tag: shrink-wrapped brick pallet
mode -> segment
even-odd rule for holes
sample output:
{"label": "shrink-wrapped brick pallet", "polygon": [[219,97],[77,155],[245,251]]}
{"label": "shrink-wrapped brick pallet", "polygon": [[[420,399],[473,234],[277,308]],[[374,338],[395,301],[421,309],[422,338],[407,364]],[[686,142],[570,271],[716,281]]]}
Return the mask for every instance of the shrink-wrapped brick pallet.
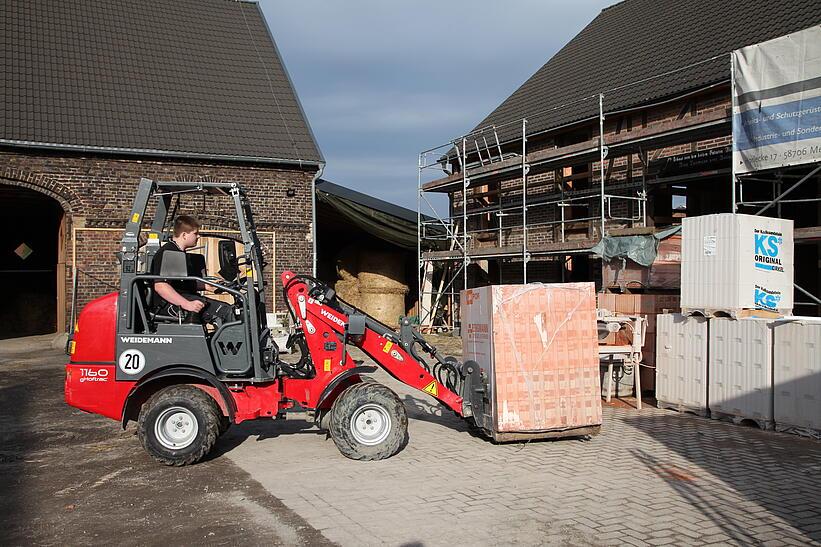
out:
{"label": "shrink-wrapped brick pallet", "polygon": [[598,433],[602,420],[595,291],[594,283],[557,283],[553,284],[503,285],[466,290],[461,293],[463,359],[478,362],[486,378],[485,424],[486,432],[498,441],[585,435]]}

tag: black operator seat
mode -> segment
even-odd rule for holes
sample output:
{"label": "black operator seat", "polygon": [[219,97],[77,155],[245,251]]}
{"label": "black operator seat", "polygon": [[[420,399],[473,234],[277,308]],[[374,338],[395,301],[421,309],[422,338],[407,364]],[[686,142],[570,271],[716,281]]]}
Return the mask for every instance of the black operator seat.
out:
{"label": "black operator seat", "polygon": [[[160,265],[160,275],[171,277],[185,277],[189,275],[187,253],[180,251],[167,250],[162,253],[162,261]],[[147,292],[147,301],[150,310],[154,309],[159,302],[159,297],[155,297],[155,293],[153,287],[153,281],[146,284]],[[179,321],[178,317],[150,312],[150,316],[153,321],[166,322],[171,322],[175,323]],[[204,267],[204,258],[200,255],[190,255],[193,256],[201,256]]]}

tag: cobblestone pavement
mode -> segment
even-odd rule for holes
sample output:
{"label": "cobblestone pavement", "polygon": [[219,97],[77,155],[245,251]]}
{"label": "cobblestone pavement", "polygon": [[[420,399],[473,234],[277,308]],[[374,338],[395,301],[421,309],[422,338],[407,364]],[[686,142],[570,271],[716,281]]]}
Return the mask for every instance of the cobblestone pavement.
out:
{"label": "cobblestone pavement", "polygon": [[375,377],[395,389],[408,407],[410,441],[403,451],[387,461],[355,462],[341,456],[331,440],[304,421],[256,422],[234,427],[222,441],[225,454],[330,540],[345,545],[382,544],[396,545],[583,544],[667,545],[672,544],[821,544],[821,442],[646,407],[642,410],[606,407],[602,434],[586,441],[570,440],[498,445],[471,435],[461,421],[425,395],[406,388],[380,372]]}

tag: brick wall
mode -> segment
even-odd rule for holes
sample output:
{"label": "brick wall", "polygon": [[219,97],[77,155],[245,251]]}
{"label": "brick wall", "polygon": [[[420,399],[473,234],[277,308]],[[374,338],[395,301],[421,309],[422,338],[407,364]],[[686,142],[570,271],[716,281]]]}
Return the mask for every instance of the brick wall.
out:
{"label": "brick wall", "polygon": [[[118,280],[114,253],[122,233],[97,228],[122,228],[129,213],[140,177],[162,180],[239,182],[247,189],[253,207],[257,229],[276,233],[276,264],[267,266],[266,280],[286,269],[310,274],[312,265],[311,220],[311,182],[315,169],[286,168],[261,164],[235,164],[173,160],[118,158],[99,155],[73,155],[0,149],[0,183],[25,187],[45,193],[60,202],[67,214],[66,246],[67,252],[67,294],[71,292],[72,232],[75,236],[77,266],[85,272],[78,277],[79,305],[107,292]],[[189,195],[183,197],[178,213],[196,214],[205,227],[213,229],[236,229],[235,214],[228,198]],[[263,238],[262,244],[267,257],[274,255],[268,238]],[[280,297],[277,301],[278,312],[284,310]],[[272,299],[270,293],[279,287],[269,287],[269,307]],[[295,197],[285,195],[290,189]]]}

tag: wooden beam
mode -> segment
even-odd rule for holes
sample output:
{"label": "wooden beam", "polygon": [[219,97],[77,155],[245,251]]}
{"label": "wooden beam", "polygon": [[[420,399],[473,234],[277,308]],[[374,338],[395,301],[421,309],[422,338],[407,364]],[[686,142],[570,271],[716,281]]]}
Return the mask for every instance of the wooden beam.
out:
{"label": "wooden beam", "polygon": [[798,228],[794,230],[793,237],[795,242],[806,243],[817,241],[821,241],[821,226],[815,226],[813,227]]}
{"label": "wooden beam", "polygon": [[56,301],[57,334],[67,332],[66,305],[66,285],[67,281],[66,254],[67,241],[66,232],[67,215],[63,211],[58,231],[56,275],[56,286],[57,290]]}
{"label": "wooden beam", "polygon": [[[631,141],[660,137],[667,133],[696,128],[701,125],[730,120],[729,112],[716,110],[679,119],[669,120],[636,130],[608,136],[607,144],[614,156],[618,156],[617,146],[629,145]],[[598,152],[598,137],[589,140],[558,148],[552,148],[536,151],[528,154],[526,159],[528,163],[533,164],[559,160],[565,160],[568,166],[574,164],[574,159],[580,159]],[[469,178],[479,175],[485,176],[506,170],[518,169],[521,165],[521,157],[513,157],[502,161],[469,170]],[[447,191],[449,187],[460,184],[462,179],[462,173],[454,173],[453,175],[432,181],[423,185],[423,190],[430,191]]]}

